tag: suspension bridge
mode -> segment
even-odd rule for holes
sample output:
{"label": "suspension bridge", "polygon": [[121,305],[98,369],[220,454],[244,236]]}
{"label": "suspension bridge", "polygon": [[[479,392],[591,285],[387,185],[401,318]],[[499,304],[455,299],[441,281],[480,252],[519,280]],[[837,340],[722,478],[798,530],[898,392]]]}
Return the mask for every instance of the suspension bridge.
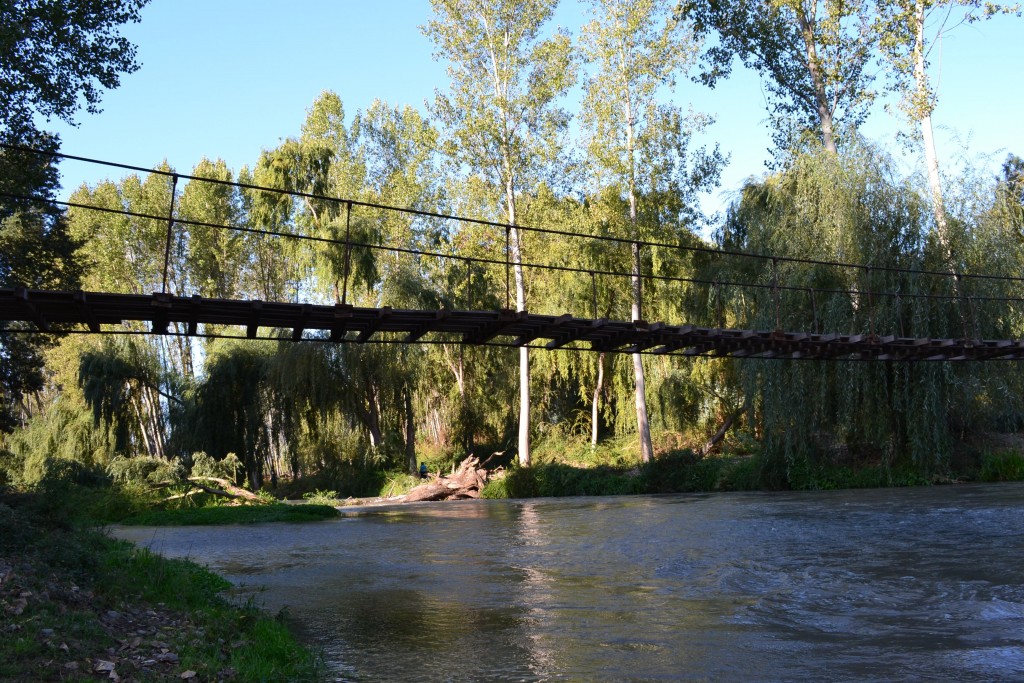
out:
{"label": "suspension bridge", "polygon": [[[134,221],[157,221],[167,225],[161,291],[149,294],[0,288],[0,321],[9,322],[2,334],[146,334],[232,337],[337,343],[432,343],[582,350],[599,352],[744,358],[891,361],[967,361],[1024,359],[1024,339],[984,339],[977,335],[979,311],[1020,306],[1024,298],[1016,294],[969,294],[972,282],[1024,283],[1022,278],[854,264],[723,250],[697,244],[651,242],[500,223],[200,177],[54,153],[46,155],[142,173],[166,175],[172,186],[166,216],[107,206],[2,192],[0,197],[22,206],[40,204],[122,216]],[[344,264],[339,303],[241,300],[168,292],[172,247],[196,227],[244,233],[265,240],[292,240],[335,251]],[[266,193],[293,201],[329,202],[344,209],[345,235],[323,237],[257,227],[204,222],[177,215],[178,181],[227,185],[235,191]],[[602,242],[616,248],[671,251],[713,262],[729,259],[760,264],[760,277],[742,281],[664,273],[594,268],[516,258],[509,242],[512,231],[558,239]],[[354,305],[347,301],[353,251],[358,249],[422,260],[434,258],[462,271],[463,302],[453,295],[443,306],[430,310]],[[410,220],[461,222],[492,231],[496,254],[471,255],[431,250],[415,244],[389,244],[353,239],[351,217],[359,210],[402,214]],[[608,319],[597,315],[597,279],[620,282],[625,293],[633,283],[675,284],[708,300],[706,319],[675,323]],[[516,268],[574,274],[590,280],[594,300],[577,302],[588,314],[511,311],[510,270]],[[897,311],[908,302],[947,308],[959,322],[957,333],[940,336],[913,334],[913,324],[901,315],[877,321],[873,302],[894,298]],[[719,303],[725,292],[753,292],[739,299],[756,300],[767,329],[735,329],[721,324],[726,318]],[[781,271],[823,267],[838,273],[854,273],[842,281],[858,283],[848,289],[787,283]],[[822,330],[818,311],[838,298],[852,309],[851,330]],[[949,293],[935,293],[935,287],[906,292],[905,282],[938,279],[953,283]],[[486,308],[480,304],[500,302],[500,271],[504,270],[504,307]],[[874,281],[891,282],[896,278],[905,284],[888,289],[871,286]]]}

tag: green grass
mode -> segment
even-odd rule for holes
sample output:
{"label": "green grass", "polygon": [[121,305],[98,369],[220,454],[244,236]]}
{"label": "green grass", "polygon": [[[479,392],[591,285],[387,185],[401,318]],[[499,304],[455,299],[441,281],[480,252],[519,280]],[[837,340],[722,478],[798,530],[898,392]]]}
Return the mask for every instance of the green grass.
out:
{"label": "green grass", "polygon": [[1024,480],[1024,454],[1012,451],[999,451],[982,454],[978,477],[982,481],[988,482],[1019,481]]}
{"label": "green grass", "polygon": [[298,505],[273,504],[249,506],[213,506],[166,510],[150,510],[122,519],[119,523],[135,526],[180,526],[234,524],[245,524],[269,522],[304,522],[324,520],[339,516],[338,510],[331,505],[310,504]]}
{"label": "green grass", "polygon": [[557,437],[536,449],[541,454],[530,468],[511,467],[504,478],[489,482],[482,493],[483,498],[517,498],[596,495],[764,490],[774,489],[813,490],[915,486],[962,480],[1001,481],[1024,480],[1024,456],[1013,451],[985,454],[972,472],[950,472],[942,476],[930,475],[908,462],[847,464],[813,463],[802,460],[792,463],[771,463],[762,453],[722,454],[701,458],[688,450],[676,450],[661,454],[651,463],[640,465],[635,454],[629,457],[629,440],[616,440],[592,450],[583,442]]}
{"label": "green grass", "polygon": [[[322,681],[318,659],[295,639],[284,622],[250,606],[235,606],[219,595],[230,583],[190,561],[164,558],[125,542],[114,540],[64,515],[53,516],[63,503],[49,499],[51,494],[5,494],[0,497],[0,604],[19,609],[5,609],[0,640],[0,681],[96,680],[95,667],[98,661],[117,659],[117,674],[136,680],[178,680],[187,670],[196,672],[195,680],[277,681]],[[170,652],[175,659],[141,670],[140,662]]]}

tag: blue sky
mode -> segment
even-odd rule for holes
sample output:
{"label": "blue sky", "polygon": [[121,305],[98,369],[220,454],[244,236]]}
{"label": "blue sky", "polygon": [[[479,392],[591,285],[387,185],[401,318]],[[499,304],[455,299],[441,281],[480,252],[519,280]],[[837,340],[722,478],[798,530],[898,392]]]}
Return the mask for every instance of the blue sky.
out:
{"label": "blue sky", "polygon": [[[446,88],[445,65],[432,59],[432,44],[418,30],[431,16],[427,0],[294,0],[286,5],[276,0],[154,0],[143,11],[141,24],[127,27],[125,33],[137,46],[142,69],[123,78],[121,88],[105,93],[100,114],[79,113],[77,128],[53,122],[47,127],[60,133],[65,153],[149,167],[165,159],[179,171],[188,173],[202,157],[223,158],[233,170],[254,163],[262,149],[276,146],[281,139],[298,133],[308,107],[323,89],[339,93],[350,115],[380,97],[393,105],[410,104],[422,109],[436,88]],[[1024,19],[1003,17],[957,28],[941,45],[939,106],[934,115],[940,159],[950,163],[965,153],[996,171],[1009,150],[1024,157],[1024,132],[1020,129],[1024,97],[1019,75],[1024,59]],[[676,102],[717,116],[704,142],[717,142],[732,156],[720,189],[704,200],[705,209],[718,210],[749,176],[763,173],[769,139],[761,82],[757,76],[738,66],[729,81],[712,90],[682,79],[673,96]],[[895,135],[904,122],[878,106],[862,130],[869,137],[896,150]],[[63,197],[80,185],[122,175],[119,171],[63,162]],[[575,0],[563,0],[555,21],[575,34],[584,14]],[[917,160],[910,154],[903,159],[906,171],[913,170]]]}

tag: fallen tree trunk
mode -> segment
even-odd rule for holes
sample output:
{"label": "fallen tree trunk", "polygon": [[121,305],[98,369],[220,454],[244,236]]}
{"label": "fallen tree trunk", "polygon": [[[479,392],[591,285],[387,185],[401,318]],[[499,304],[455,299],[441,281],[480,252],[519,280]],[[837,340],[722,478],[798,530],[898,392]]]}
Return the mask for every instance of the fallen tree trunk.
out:
{"label": "fallen tree trunk", "polygon": [[[150,490],[154,491],[184,484],[195,487],[183,493],[172,495],[162,501],[167,502],[182,499],[201,493],[206,493],[229,498],[235,500],[242,499],[254,502],[262,502],[259,496],[245,489],[236,486],[228,480],[222,478],[206,476],[196,476],[177,481],[166,481],[156,485]],[[203,481],[216,483],[222,488],[216,488],[203,483]]]}
{"label": "fallen tree trunk", "polygon": [[704,446],[699,453],[700,458],[706,457],[723,439],[728,431],[742,416],[748,408],[746,401],[740,409],[728,416],[716,433],[713,436]]}
{"label": "fallen tree trunk", "polygon": [[488,471],[479,467],[479,460],[474,456],[470,456],[463,461],[453,474],[445,476],[437,476],[430,481],[414,488],[406,494],[390,500],[388,502],[399,503],[478,498],[488,479]]}
{"label": "fallen tree trunk", "polygon": [[[229,481],[225,479],[214,477],[189,477],[188,482],[192,485],[197,487],[208,493],[223,496],[234,499],[243,499],[251,501],[260,501],[259,496],[249,491],[236,486]],[[218,489],[204,484],[198,480],[209,481],[219,484],[222,488]]]}

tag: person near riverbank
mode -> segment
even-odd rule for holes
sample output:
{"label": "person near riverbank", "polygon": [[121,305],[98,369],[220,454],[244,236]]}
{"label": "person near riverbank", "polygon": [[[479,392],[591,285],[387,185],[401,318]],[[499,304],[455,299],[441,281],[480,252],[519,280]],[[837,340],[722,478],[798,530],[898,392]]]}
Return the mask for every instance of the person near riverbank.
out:
{"label": "person near riverbank", "polygon": [[419,469],[419,475],[421,479],[426,479],[428,471],[425,463],[421,462]]}

